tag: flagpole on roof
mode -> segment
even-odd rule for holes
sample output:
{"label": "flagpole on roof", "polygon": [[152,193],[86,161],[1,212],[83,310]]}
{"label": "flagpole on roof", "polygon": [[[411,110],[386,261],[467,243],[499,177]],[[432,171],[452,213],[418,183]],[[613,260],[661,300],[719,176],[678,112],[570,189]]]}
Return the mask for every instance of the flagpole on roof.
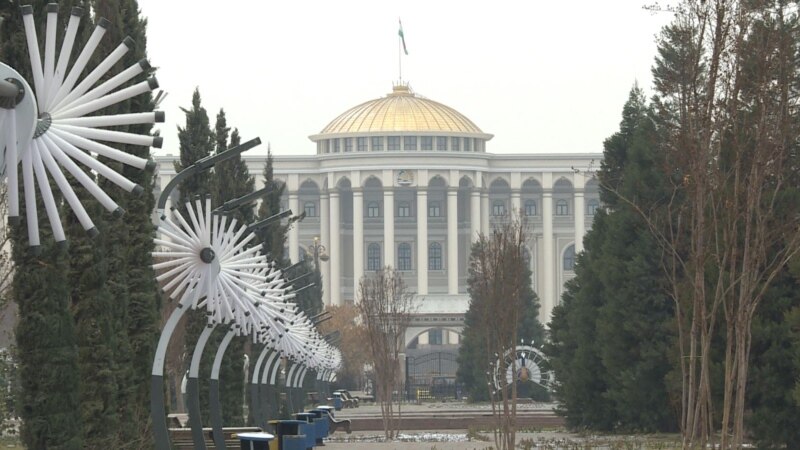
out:
{"label": "flagpole on roof", "polygon": [[402,27],[402,23],[398,17],[399,24],[400,26],[398,34],[398,57],[399,79],[399,83],[402,84],[402,42],[403,36]]}
{"label": "flagpole on roof", "polygon": [[408,53],[404,37],[404,34],[401,20],[398,16],[399,27],[398,34],[398,56],[399,78],[399,83],[402,84],[402,55],[404,52],[407,56]]}

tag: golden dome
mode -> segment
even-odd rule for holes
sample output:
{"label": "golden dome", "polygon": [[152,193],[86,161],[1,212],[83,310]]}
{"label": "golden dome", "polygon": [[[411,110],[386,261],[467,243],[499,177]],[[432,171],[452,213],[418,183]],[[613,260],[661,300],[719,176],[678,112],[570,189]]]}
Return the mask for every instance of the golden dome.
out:
{"label": "golden dome", "polygon": [[332,135],[379,134],[416,132],[415,133],[433,134],[437,133],[467,135],[489,140],[492,136],[485,133],[466,117],[454,109],[440,103],[415,95],[407,85],[401,84],[393,87],[393,92],[385,97],[365,102],[348,110],[333,120],[317,135],[310,137],[315,140]]}

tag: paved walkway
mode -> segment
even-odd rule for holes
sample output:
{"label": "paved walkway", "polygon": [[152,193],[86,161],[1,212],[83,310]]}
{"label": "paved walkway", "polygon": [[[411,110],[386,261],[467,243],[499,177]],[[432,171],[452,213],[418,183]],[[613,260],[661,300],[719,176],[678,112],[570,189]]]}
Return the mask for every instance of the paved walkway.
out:
{"label": "paved walkway", "polygon": [[[475,450],[487,450],[494,447],[493,437],[489,431],[476,433],[486,441],[467,439],[467,430],[408,430],[401,434],[400,439],[392,442],[383,442],[383,433],[379,431],[356,431],[349,435],[342,432],[335,433],[324,448],[330,450]],[[547,427],[541,430],[533,429],[517,433],[517,444],[524,442],[533,443],[532,449],[569,449],[578,448],[585,449],[634,448],[671,450],[677,442],[676,436],[650,436],[646,435],[632,436],[605,436],[581,435],[570,433],[559,427]],[[491,404],[446,403],[424,403],[420,405],[402,405],[402,412],[411,416],[420,415],[429,415],[433,424],[436,417],[466,415],[470,412],[478,414],[491,414]],[[380,407],[376,405],[364,405],[357,408],[346,409],[336,412],[336,419],[380,417]],[[553,404],[534,403],[518,405],[519,410],[527,414],[552,414]]]}
{"label": "paved walkway", "polygon": [[[493,441],[469,441],[465,432],[445,431],[410,431],[401,435],[401,440],[390,442],[381,442],[382,434],[371,432],[355,432],[349,436],[350,440],[346,442],[332,441],[326,442],[325,449],[330,450],[345,450],[349,449],[360,450],[376,449],[381,450],[429,450],[433,449],[440,450],[486,450],[494,447]],[[517,442],[521,442],[521,439],[553,439],[559,433],[546,433],[542,434],[524,433],[518,435]],[[492,439],[490,435],[484,435],[487,439]],[[337,440],[343,436],[337,436]]]}

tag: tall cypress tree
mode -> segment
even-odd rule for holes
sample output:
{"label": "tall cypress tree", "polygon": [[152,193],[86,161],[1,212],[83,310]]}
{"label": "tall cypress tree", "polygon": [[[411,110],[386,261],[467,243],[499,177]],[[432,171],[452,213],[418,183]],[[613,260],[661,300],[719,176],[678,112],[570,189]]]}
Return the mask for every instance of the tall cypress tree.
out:
{"label": "tall cypress tree", "polygon": [[[104,257],[108,267],[107,288],[113,300],[111,304],[111,340],[114,346],[114,380],[116,387],[116,402],[120,423],[126,423],[125,427],[113,427],[117,436],[117,446],[124,448],[135,448],[148,439],[149,427],[149,377],[159,325],[160,297],[152,268],[153,231],[151,214],[155,204],[153,196],[145,193],[153,192],[154,174],[105,159],[106,163],[143,188],[143,194],[138,195],[121,192],[114,184],[102,178],[98,179],[102,188],[112,193],[125,212],[124,219],[112,221],[103,233]],[[106,78],[147,58],[146,20],[141,18],[137,0],[93,0],[95,16],[107,18],[111,24],[95,56],[95,65],[129,35],[135,43]],[[109,107],[103,112],[118,114],[154,110],[151,94],[146,93]],[[150,158],[150,147],[119,144],[116,148],[143,158]],[[152,124],[111,127],[113,130],[143,135],[151,133]],[[152,70],[125,84],[130,85],[152,75]]]}
{"label": "tall cypress tree", "polygon": [[[243,383],[244,338],[234,338],[229,345],[222,362],[220,373],[220,396],[223,421],[227,426],[244,426],[243,408],[244,382]],[[217,164],[214,170],[214,203],[217,207],[225,202],[247,194],[253,191],[254,182],[239,154],[231,159]],[[228,127],[224,111],[221,109],[216,118],[215,129],[216,153],[220,154],[240,144],[239,132],[235,129],[230,135],[230,146],[228,142],[230,128]],[[207,351],[201,369],[209,375],[214,353],[225,333],[218,329],[212,337],[213,342],[209,342]],[[253,205],[242,205],[231,214],[240,223],[251,223],[254,216]]]}
{"label": "tall cypress tree", "polygon": [[[19,308],[19,319],[16,331],[19,354],[19,370],[21,389],[18,410],[23,421],[21,435],[26,448],[52,448],[75,449],[83,448],[81,423],[78,394],[79,389],[78,358],[74,326],[69,310],[69,266],[65,246],[54,244],[51,229],[42,222],[40,254],[34,255],[28,249],[25,207],[38,207],[40,217],[44,217],[44,209],[40,201],[38,205],[21,205],[21,224],[12,227],[12,255],[15,266],[13,286],[15,300]],[[0,29],[0,59],[14,68],[26,79],[32,79],[18,1],[0,2],[0,16],[4,18],[3,25]],[[88,2],[65,2],[61,3],[58,17],[61,37],[73,6],[83,6],[89,12]],[[32,5],[39,36],[43,36],[46,10],[46,1],[28,2]],[[80,37],[91,28],[84,19],[79,32]]]}
{"label": "tall cypress tree", "polygon": [[[184,109],[186,124],[184,128],[178,128],[178,133],[180,144],[180,163],[176,163],[176,172],[179,172],[212,153],[215,147],[215,136],[211,129],[206,109],[202,106],[200,92],[197,88],[193,93],[191,109]],[[204,197],[212,193],[211,173],[202,172],[193,175],[179,185],[180,193],[180,204],[175,206],[186,217],[185,204],[198,196]],[[185,370],[188,370],[197,340],[208,322],[205,312],[200,310],[187,311],[185,322],[186,331],[184,344],[186,357]],[[208,381],[210,373],[210,365],[207,357],[202,359],[206,369],[199,374],[201,420],[205,423],[209,423],[208,394]]]}
{"label": "tall cypress tree", "polygon": [[[124,227],[116,227],[116,223],[92,196],[73,181],[79,197],[92,217],[101,235],[93,239],[88,237],[72,213],[67,216],[67,235],[70,242],[70,299],[78,346],[78,361],[81,383],[79,391],[84,445],[91,448],[116,446],[120,419],[118,404],[121,385],[118,381],[120,368],[116,358],[125,359],[128,353],[120,348],[128,340],[117,332],[121,313],[127,300],[127,282],[111,277],[124,277],[125,272],[121,267],[124,256],[123,237],[118,235],[125,232]],[[102,18],[111,22],[90,63],[90,67],[99,64],[122,40],[120,22],[116,16],[119,6],[117,0],[94,1],[95,24]],[[113,105],[103,110],[103,114],[113,114],[125,111],[124,105]],[[121,165],[102,158],[102,162],[120,170]],[[101,183],[106,190],[111,183]],[[106,73],[102,83],[112,75]],[[96,180],[93,174],[87,171],[87,175]],[[107,12],[115,15],[106,16]]]}
{"label": "tall cypress tree", "polygon": [[[181,108],[185,115],[186,124],[184,128],[178,127],[178,135],[180,146],[180,163],[176,162],[176,173],[190,166],[199,160],[212,154],[215,148],[215,138],[210,126],[209,118],[205,108],[201,104],[201,97],[198,87],[193,94],[191,108],[187,109]],[[180,184],[180,204],[175,207],[184,212],[184,204],[195,196],[203,196],[211,194],[211,175],[206,171],[192,175]]]}
{"label": "tall cypress tree", "polygon": [[[281,212],[280,200],[285,190],[285,185],[274,178],[272,150],[268,148],[268,154],[263,173],[264,187],[271,189],[262,199],[257,215],[257,220],[262,220],[275,215]],[[275,222],[259,230],[257,234],[261,241],[263,254],[268,255],[273,259],[282,264],[284,260],[284,249],[286,242],[286,234],[291,224],[291,219],[289,223],[283,222]]]}

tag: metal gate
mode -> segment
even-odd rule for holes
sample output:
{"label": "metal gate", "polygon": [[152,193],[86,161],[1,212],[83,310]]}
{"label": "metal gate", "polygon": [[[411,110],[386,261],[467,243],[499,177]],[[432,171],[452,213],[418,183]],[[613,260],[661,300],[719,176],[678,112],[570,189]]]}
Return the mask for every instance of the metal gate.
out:
{"label": "metal gate", "polygon": [[458,367],[456,354],[447,352],[434,352],[419,356],[406,358],[406,396],[409,401],[460,399],[462,390],[460,385],[456,383],[456,372]]}

